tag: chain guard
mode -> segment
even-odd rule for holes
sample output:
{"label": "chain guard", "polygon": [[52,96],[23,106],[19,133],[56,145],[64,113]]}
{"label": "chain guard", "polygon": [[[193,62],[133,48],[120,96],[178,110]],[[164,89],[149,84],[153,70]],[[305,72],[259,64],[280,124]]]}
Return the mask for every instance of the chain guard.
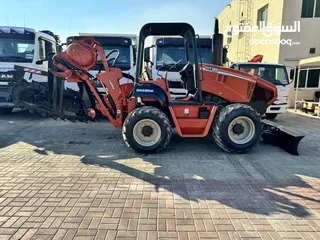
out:
{"label": "chain guard", "polygon": [[50,97],[47,85],[42,83],[34,82],[28,82],[24,80],[20,80],[15,82],[11,82],[9,86],[9,92],[13,99],[14,104],[19,107],[28,110],[31,114],[37,113],[45,117],[51,117],[56,120],[59,118],[63,120],[68,120],[72,122],[80,121],[81,122],[95,121],[95,120],[87,116],[84,110],[82,98],[80,93],[71,89],[64,90],[64,101],[70,104],[67,106],[64,105],[63,109],[53,110],[52,104],[47,101]]}

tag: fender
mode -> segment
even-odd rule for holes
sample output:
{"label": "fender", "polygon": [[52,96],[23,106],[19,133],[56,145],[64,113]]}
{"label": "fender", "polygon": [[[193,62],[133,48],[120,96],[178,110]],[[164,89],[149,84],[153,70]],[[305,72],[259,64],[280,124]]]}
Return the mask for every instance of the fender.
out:
{"label": "fender", "polygon": [[134,92],[133,96],[135,97],[148,98],[153,98],[157,100],[161,105],[162,106],[166,106],[168,101],[166,93],[164,92],[162,88],[156,85],[150,84],[145,84],[135,83],[134,88]]}

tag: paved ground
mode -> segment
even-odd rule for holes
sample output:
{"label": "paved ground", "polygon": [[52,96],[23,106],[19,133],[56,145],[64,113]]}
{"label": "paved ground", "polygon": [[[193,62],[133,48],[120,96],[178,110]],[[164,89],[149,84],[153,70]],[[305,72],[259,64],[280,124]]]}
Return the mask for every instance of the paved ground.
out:
{"label": "paved ground", "polygon": [[168,150],[158,155],[148,155],[134,154],[122,142],[120,131],[113,128],[109,123],[87,124],[58,121],[32,116],[25,112],[17,112],[10,116],[1,116],[0,123],[0,239],[173,239],[320,239],[320,120],[289,114],[279,118],[277,121],[299,129],[309,134],[301,143],[299,157],[290,155],[280,149],[262,143],[251,153],[244,155],[234,155],[225,153],[212,143],[212,139],[181,139],[175,134]]}

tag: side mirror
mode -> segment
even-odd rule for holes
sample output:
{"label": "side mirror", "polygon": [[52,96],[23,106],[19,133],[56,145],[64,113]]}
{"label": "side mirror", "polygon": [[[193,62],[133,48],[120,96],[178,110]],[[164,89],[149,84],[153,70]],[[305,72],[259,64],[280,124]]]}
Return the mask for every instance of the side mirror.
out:
{"label": "side mirror", "polygon": [[296,70],[292,69],[290,71],[290,80],[293,80],[294,78],[295,71]]}
{"label": "side mirror", "polygon": [[46,58],[46,60],[54,58],[52,57],[57,53],[53,52],[48,52]]}
{"label": "side mirror", "polygon": [[46,57],[47,58],[36,61],[36,64],[39,65],[43,64],[43,62],[48,61],[48,60],[53,58],[53,56],[57,53],[53,52],[48,52]]}
{"label": "side mirror", "polygon": [[148,63],[151,62],[150,55],[150,51],[151,47],[146,47],[144,50],[144,61]]}

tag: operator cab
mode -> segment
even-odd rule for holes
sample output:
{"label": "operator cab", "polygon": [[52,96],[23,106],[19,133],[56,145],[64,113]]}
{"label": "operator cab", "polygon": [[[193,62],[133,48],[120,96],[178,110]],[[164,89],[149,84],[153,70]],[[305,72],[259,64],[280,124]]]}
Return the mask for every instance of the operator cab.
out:
{"label": "operator cab", "polygon": [[[197,46],[195,36],[195,32],[192,26],[186,23],[151,23],[145,25],[140,31],[138,51],[137,64],[135,85],[136,87],[139,81],[144,81],[151,80],[156,81],[161,79],[165,79],[168,88],[167,73],[163,76],[159,76],[157,79],[153,79],[148,69],[150,61],[150,56],[148,56],[148,51],[145,51],[144,47],[145,39],[150,36],[179,36],[183,37],[184,44],[185,48],[185,58],[187,62],[183,68],[179,73],[185,89],[186,89],[189,94],[193,95],[193,98],[201,101],[201,91],[200,87],[198,61],[197,57],[198,55],[198,51],[197,47],[190,48],[189,46]],[[180,63],[176,62],[172,67]],[[190,59],[193,59],[193,63],[192,65]],[[145,62],[145,66],[143,66],[143,62]],[[170,69],[164,69],[167,71]]]}
{"label": "operator cab", "polygon": [[179,73],[186,89],[190,94],[195,94],[196,90],[194,78],[194,67],[189,61]]}

